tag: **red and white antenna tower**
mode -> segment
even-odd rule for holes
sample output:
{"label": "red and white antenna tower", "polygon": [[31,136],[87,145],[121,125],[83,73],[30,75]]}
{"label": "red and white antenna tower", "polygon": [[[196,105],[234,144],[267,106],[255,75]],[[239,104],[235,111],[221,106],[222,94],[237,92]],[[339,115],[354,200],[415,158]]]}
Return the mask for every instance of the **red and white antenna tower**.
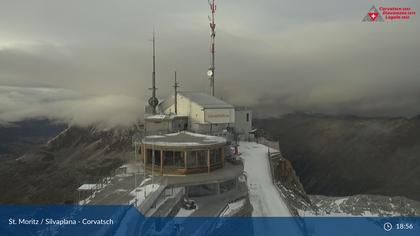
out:
{"label": "red and white antenna tower", "polygon": [[210,6],[211,15],[208,16],[210,22],[211,36],[210,34],[211,40],[211,48],[210,46],[211,58],[210,67],[208,70],[207,74],[209,78],[210,82],[210,87],[211,95],[214,96],[215,94],[215,88],[214,84],[215,74],[215,30],[216,26],[215,21],[215,17],[216,7],[215,0],[208,0],[209,8]]}

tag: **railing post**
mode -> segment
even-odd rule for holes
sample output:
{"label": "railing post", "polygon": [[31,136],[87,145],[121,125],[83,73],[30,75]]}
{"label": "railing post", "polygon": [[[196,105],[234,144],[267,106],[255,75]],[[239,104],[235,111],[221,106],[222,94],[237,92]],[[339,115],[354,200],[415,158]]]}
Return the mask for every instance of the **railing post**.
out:
{"label": "railing post", "polygon": [[163,175],[163,150],[161,150],[160,153],[160,170],[162,177]]}
{"label": "railing post", "polygon": [[224,147],[222,147],[221,150],[221,154],[222,168],[224,165],[225,154],[224,151]]}
{"label": "railing post", "polygon": [[207,152],[207,159],[208,173],[210,173],[210,149],[208,149]]}

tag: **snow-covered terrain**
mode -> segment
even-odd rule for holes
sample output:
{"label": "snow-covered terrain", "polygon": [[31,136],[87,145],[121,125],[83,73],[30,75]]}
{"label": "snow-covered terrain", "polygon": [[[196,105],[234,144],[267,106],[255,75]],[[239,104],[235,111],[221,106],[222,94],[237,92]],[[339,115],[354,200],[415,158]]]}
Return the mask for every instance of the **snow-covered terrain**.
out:
{"label": "snow-covered terrain", "polygon": [[249,186],[250,201],[253,207],[253,216],[291,216],[291,215],[283,199],[273,183],[267,156],[267,147],[263,145],[252,142],[240,142],[239,150],[244,161],[244,168],[247,174],[248,188]]}
{"label": "snow-covered terrain", "polygon": [[143,184],[144,183],[150,179],[145,179],[147,180],[143,180],[142,184],[140,186],[136,188],[131,192],[130,193],[131,196],[135,196],[134,197],[129,203],[131,204],[135,204],[136,206],[140,206],[143,201],[152,193],[156,191],[159,187],[160,185],[157,183],[150,184],[144,185]]}
{"label": "snow-covered terrain", "polygon": [[[317,209],[316,215],[327,216],[379,216],[383,217],[396,216],[416,216],[420,215],[420,203],[416,201],[402,197],[392,197],[376,195],[358,195],[343,197],[330,197],[318,195],[311,195],[310,197],[313,204],[315,204]],[[313,212],[303,211],[298,211],[303,216],[310,216],[315,214]]]}
{"label": "snow-covered terrain", "polygon": [[[273,183],[271,175],[270,166],[267,154],[268,147],[263,145],[252,142],[240,142],[240,147],[241,156],[244,161],[244,168],[247,174],[247,179],[249,191],[249,197],[251,204],[253,207],[253,216],[276,217],[281,216],[288,217],[292,216],[284,200]],[[260,218],[260,220],[255,221],[253,226],[255,235],[261,235],[270,232],[275,233],[277,229],[267,217],[265,221]],[[285,235],[303,235],[298,225],[289,225],[289,228],[282,232]]]}
{"label": "snow-covered terrain", "polygon": [[194,209],[188,210],[184,208],[180,208],[180,209],[176,215],[176,217],[187,217],[193,214],[198,208]]}
{"label": "snow-covered terrain", "polygon": [[236,201],[228,204],[226,208],[225,207],[224,211],[219,215],[223,217],[229,216],[233,216],[236,213],[240,211],[244,206],[245,208],[246,201],[245,199],[241,199],[241,200]]}

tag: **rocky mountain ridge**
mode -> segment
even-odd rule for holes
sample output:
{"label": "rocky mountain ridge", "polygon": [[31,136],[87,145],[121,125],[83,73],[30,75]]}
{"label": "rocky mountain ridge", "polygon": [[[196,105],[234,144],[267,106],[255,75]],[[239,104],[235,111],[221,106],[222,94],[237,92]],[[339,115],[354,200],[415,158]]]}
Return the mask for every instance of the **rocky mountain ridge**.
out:
{"label": "rocky mountain ridge", "polygon": [[8,189],[0,195],[0,203],[71,203],[75,201],[76,197],[76,190],[81,184],[98,181],[102,177],[110,175],[113,170],[120,166],[129,159],[134,158],[134,149],[132,145],[132,136],[142,128],[135,126],[127,128],[116,128],[105,130],[98,129],[92,126],[87,128],[74,126],[66,129],[43,145],[37,147],[15,159],[0,160],[0,189]]}
{"label": "rocky mountain ridge", "polygon": [[351,116],[333,116],[306,114],[290,114],[282,117],[258,120],[254,122],[256,127],[264,130],[266,136],[278,141],[284,156],[290,160],[306,191],[310,194],[332,196],[347,196],[361,194],[367,194],[391,196],[402,196],[416,200],[420,200],[420,120],[416,118],[367,118]]}

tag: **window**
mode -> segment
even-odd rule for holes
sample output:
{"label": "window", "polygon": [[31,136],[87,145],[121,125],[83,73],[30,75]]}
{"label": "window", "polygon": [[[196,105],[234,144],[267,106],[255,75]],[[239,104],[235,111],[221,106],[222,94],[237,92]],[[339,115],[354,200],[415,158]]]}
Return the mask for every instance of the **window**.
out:
{"label": "window", "polygon": [[183,168],[185,167],[184,152],[173,152],[175,153],[174,160],[174,165],[178,168]]}
{"label": "window", "polygon": [[[147,149],[147,164],[151,164],[153,159],[153,150],[151,149]],[[154,155],[155,163],[155,165],[160,165],[160,150],[154,150],[155,157]]]}
{"label": "window", "polygon": [[246,113],[246,122],[249,122],[249,113]]}
{"label": "window", "polygon": [[187,167],[190,168],[194,168],[196,165],[196,152],[192,151],[193,152],[187,152]]}
{"label": "window", "polygon": [[147,164],[151,164],[152,162],[152,149],[147,149],[146,155],[147,159]]}
{"label": "window", "polygon": [[218,149],[214,149],[210,150],[210,163],[211,165],[220,164],[221,162],[221,150],[219,147]]}
{"label": "window", "polygon": [[187,167],[190,168],[195,168],[206,167],[207,165],[207,150],[201,150],[199,151],[192,151],[187,153]]}
{"label": "window", "polygon": [[164,151],[164,165],[167,166],[173,166],[174,164],[174,152],[172,151]]}
{"label": "window", "polygon": [[197,157],[198,167],[206,167],[207,165],[207,151],[205,150],[203,151],[197,151]]}
{"label": "window", "polygon": [[159,150],[155,150],[155,165],[160,165],[161,163],[160,164],[161,160],[161,151]]}

